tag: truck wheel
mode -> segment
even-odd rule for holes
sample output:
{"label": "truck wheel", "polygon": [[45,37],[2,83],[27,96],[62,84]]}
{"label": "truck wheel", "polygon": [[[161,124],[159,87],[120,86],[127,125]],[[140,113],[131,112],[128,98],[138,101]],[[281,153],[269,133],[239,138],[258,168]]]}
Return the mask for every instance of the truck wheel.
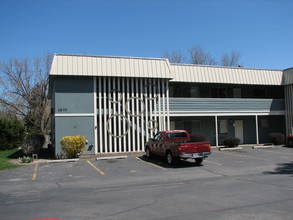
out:
{"label": "truck wheel", "polygon": [[169,151],[168,151],[166,156],[167,162],[169,165],[173,165],[174,163],[174,158],[171,152]]}
{"label": "truck wheel", "polygon": [[145,152],[148,159],[149,157],[149,160],[152,156],[152,154],[149,148],[150,147],[146,147]]}
{"label": "truck wheel", "polygon": [[196,157],[195,162],[197,166],[202,164],[203,160],[203,158],[197,158]]}
{"label": "truck wheel", "polygon": [[291,139],[288,140],[288,145],[289,147],[293,147],[293,140]]}

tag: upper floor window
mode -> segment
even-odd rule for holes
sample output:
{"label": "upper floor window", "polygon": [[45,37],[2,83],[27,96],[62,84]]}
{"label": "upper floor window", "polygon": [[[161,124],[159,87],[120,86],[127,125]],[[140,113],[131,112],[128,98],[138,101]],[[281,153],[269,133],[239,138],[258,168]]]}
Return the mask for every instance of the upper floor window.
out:
{"label": "upper floor window", "polygon": [[259,89],[253,89],[253,96],[258,98],[262,98],[266,97],[266,93],[265,89],[257,88]]}
{"label": "upper floor window", "polygon": [[233,98],[241,98],[242,97],[241,88],[233,88]]}
{"label": "upper floor window", "polygon": [[227,96],[226,92],[226,88],[211,88],[211,97],[214,98],[226,98]]}

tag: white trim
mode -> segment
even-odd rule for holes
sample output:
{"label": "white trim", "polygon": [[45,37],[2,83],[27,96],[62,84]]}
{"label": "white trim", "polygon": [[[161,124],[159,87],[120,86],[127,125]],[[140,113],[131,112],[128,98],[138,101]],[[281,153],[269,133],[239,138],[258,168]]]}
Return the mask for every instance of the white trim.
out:
{"label": "white trim", "polygon": [[215,127],[216,141],[216,147],[220,146],[219,145],[219,144],[218,141],[219,143],[218,138],[218,122],[217,115],[215,115]]}
{"label": "white trim", "polygon": [[[108,91],[106,91],[108,107],[108,115],[106,124],[108,124],[108,120],[109,120],[112,114],[116,114],[114,113],[112,113],[111,102],[107,94],[108,94],[110,90],[111,92],[112,86],[111,78],[105,78],[107,79],[108,87]],[[108,139],[109,143],[108,141],[110,147],[109,148],[109,153],[112,153],[113,152],[112,137],[108,131],[107,133]],[[109,131],[112,131],[112,123],[109,123],[109,128],[108,126]]]}
{"label": "white trim", "polygon": [[187,112],[170,112],[169,115],[170,117],[179,116],[216,116],[214,115],[223,116],[246,116],[263,115],[285,115],[285,111],[272,111],[270,112]]}
{"label": "white trim", "polygon": [[167,111],[166,109],[167,113],[167,130],[170,130],[170,117],[169,102],[169,82],[167,79],[166,84],[166,97]]}
{"label": "white trim", "polygon": [[[112,85],[111,85],[112,87],[110,91],[117,90],[116,82],[116,78],[114,76],[112,79]],[[114,117],[113,124],[113,131],[117,129],[117,117]],[[115,138],[113,140],[114,146],[113,146],[115,154],[117,151],[117,138]],[[113,108],[113,114],[111,116],[115,115],[116,113],[116,107],[117,103],[116,103],[112,103],[113,105],[112,110]],[[113,94],[113,100],[115,100],[115,102],[116,102],[116,95],[114,91]],[[118,133],[118,137],[121,133],[120,132],[120,127],[119,127],[117,132],[119,132],[115,134],[117,135]],[[119,97],[117,97],[117,100],[119,100]]]}
{"label": "white trim", "polygon": [[[132,127],[131,126],[132,140],[132,148],[131,152],[135,152],[136,147],[135,128],[135,119],[132,115],[131,119]],[[131,89],[131,96],[130,98],[134,97],[134,78],[132,78],[130,79],[131,83],[130,87]],[[130,111],[133,115],[134,113],[134,101],[132,101],[133,99],[130,101],[132,102],[131,105],[131,109],[129,109],[129,113]]]}
{"label": "white trim", "polygon": [[258,145],[259,143],[259,134],[258,121],[258,115],[255,115],[255,119],[256,129],[256,139]]}
{"label": "white trim", "polygon": [[[142,151],[144,151],[144,146],[145,142],[144,135],[141,134],[144,134],[144,125],[143,120],[144,122],[144,117],[145,116],[141,115],[140,120],[140,133],[141,139],[140,148],[138,148]],[[140,83],[139,89],[140,87],[139,94],[140,92],[140,97],[143,101],[144,93],[143,95],[144,85],[143,80],[140,80],[139,85]],[[143,108],[143,104],[141,101],[140,107],[141,109]],[[145,111],[144,114],[147,110],[145,107]]]}
{"label": "white trim", "polygon": [[104,131],[104,148],[103,153],[108,153],[108,136],[107,132],[105,132],[107,129],[107,114],[105,112],[107,103],[106,98],[106,90],[107,80],[106,78],[102,78],[103,80],[103,115]]}
{"label": "white trim", "polygon": [[165,93],[165,82],[164,80],[160,81],[162,82],[162,97],[163,101],[162,99],[163,107],[163,129],[165,132],[166,128],[166,110],[165,106],[166,108],[165,104],[166,106]]}
{"label": "white trim", "polygon": [[[126,102],[130,97],[130,78],[127,78],[126,81]],[[127,136],[127,149],[126,147],[127,151],[126,149],[127,152],[131,152],[131,137],[132,133],[130,129],[129,132]],[[130,128],[132,129],[131,127],[131,123],[130,116],[131,115],[127,114],[127,120],[128,118]],[[125,108],[125,104],[124,106],[125,112],[128,110]]]}
{"label": "white trim", "polygon": [[56,114],[53,116],[58,117],[95,117],[95,114],[93,113],[67,113],[65,114]]}
{"label": "white trim", "polygon": [[[121,78],[117,78],[117,84],[118,82],[117,89],[119,91],[117,99],[121,101],[118,102],[118,107],[117,105],[118,111],[118,115],[121,115],[121,111],[120,104],[122,99],[121,84]],[[124,129],[123,129],[121,125],[122,125],[121,120],[118,120],[118,133],[119,131],[118,135],[123,134],[124,134]],[[122,147],[121,142],[119,139],[118,144],[118,150],[116,151],[121,152]],[[121,94],[119,99],[118,96],[119,98],[119,93]],[[124,137],[126,135],[122,136]],[[125,121],[124,119],[123,121]]]}
{"label": "white trim", "polygon": [[[139,151],[140,149],[140,143],[139,126],[139,119],[141,116],[137,117],[136,118],[136,147],[134,151]],[[138,97],[139,93],[138,82],[138,78],[136,78],[135,81],[136,88],[135,89],[135,97]],[[140,111],[139,104],[142,104],[142,102],[139,103],[137,98],[135,104],[136,108],[136,112],[135,114],[137,115],[141,113],[139,113]]]}
{"label": "white trim", "polygon": [[[159,79],[157,81],[158,88],[158,92],[157,90],[158,94],[158,120],[155,116],[155,120],[159,121],[158,122],[158,131],[160,131],[165,130],[162,127],[162,120],[161,115],[162,117],[161,105],[162,99],[161,101],[162,96],[161,98],[161,92],[162,88],[160,83],[161,83]],[[154,104],[156,107],[156,103],[155,101]],[[156,112],[154,112],[154,113],[156,117]],[[152,110],[152,106],[150,109]],[[156,110],[156,108],[153,109]],[[156,101],[156,99],[154,100]]]}
{"label": "white trim", "polygon": [[[145,110],[146,108],[145,115],[145,126],[146,140],[149,140],[149,131],[148,127],[149,115],[149,111],[148,113],[149,109],[148,100],[147,98],[145,101]],[[143,93],[146,98],[148,95],[147,91],[149,90],[145,88],[147,87],[145,86],[149,83],[146,79],[144,82],[144,89]]]}
{"label": "white trim", "polygon": [[98,152],[98,139],[97,134],[98,136],[97,131],[97,82],[96,77],[93,77],[93,82],[94,86],[93,84],[94,92],[94,129],[93,127],[94,131],[94,142],[95,154],[99,153]]}
{"label": "white trim", "polygon": [[103,139],[102,126],[103,122],[102,113],[102,79],[100,78],[98,79],[99,85],[99,102],[98,100],[99,106],[99,130],[98,128],[99,132],[99,146],[100,152],[103,152],[102,145],[103,147]]}

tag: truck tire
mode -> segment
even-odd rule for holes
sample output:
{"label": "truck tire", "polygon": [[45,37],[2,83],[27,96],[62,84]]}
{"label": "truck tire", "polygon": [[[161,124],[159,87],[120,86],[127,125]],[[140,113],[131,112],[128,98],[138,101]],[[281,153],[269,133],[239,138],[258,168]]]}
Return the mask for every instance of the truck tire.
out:
{"label": "truck tire", "polygon": [[167,151],[166,158],[168,164],[170,165],[174,165],[174,158],[171,152],[169,151]]}
{"label": "truck tire", "polygon": [[203,160],[203,158],[196,158],[195,161],[196,165],[198,166],[202,164]]}
{"label": "truck tire", "polygon": [[150,159],[151,157],[152,159],[152,154],[149,148],[150,147],[146,147],[145,151],[146,155],[146,157]]}
{"label": "truck tire", "polygon": [[288,140],[288,145],[289,147],[293,147],[293,140],[291,139]]}

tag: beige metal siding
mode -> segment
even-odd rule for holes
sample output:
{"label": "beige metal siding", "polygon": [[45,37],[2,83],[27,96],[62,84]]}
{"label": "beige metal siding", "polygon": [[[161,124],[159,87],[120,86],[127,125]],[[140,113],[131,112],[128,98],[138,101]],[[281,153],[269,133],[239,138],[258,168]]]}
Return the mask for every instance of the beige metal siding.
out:
{"label": "beige metal siding", "polygon": [[284,84],[286,85],[293,84],[293,68],[288,69],[284,70]]}
{"label": "beige metal siding", "polygon": [[185,82],[208,83],[217,83],[240,84],[263,85],[282,85],[282,79],[283,71],[275,70],[251,69],[240,68],[222,67],[203,66],[189,65],[185,65],[171,64],[171,71],[174,77],[171,81],[176,82]]}
{"label": "beige metal siding", "polygon": [[152,78],[164,78],[169,79],[173,78],[171,74],[170,67],[168,60],[164,59],[131,58],[123,57],[104,57],[94,56],[62,55],[56,54],[54,57],[50,73],[50,75],[63,75],[86,76],[98,76],[121,77],[129,77]]}

